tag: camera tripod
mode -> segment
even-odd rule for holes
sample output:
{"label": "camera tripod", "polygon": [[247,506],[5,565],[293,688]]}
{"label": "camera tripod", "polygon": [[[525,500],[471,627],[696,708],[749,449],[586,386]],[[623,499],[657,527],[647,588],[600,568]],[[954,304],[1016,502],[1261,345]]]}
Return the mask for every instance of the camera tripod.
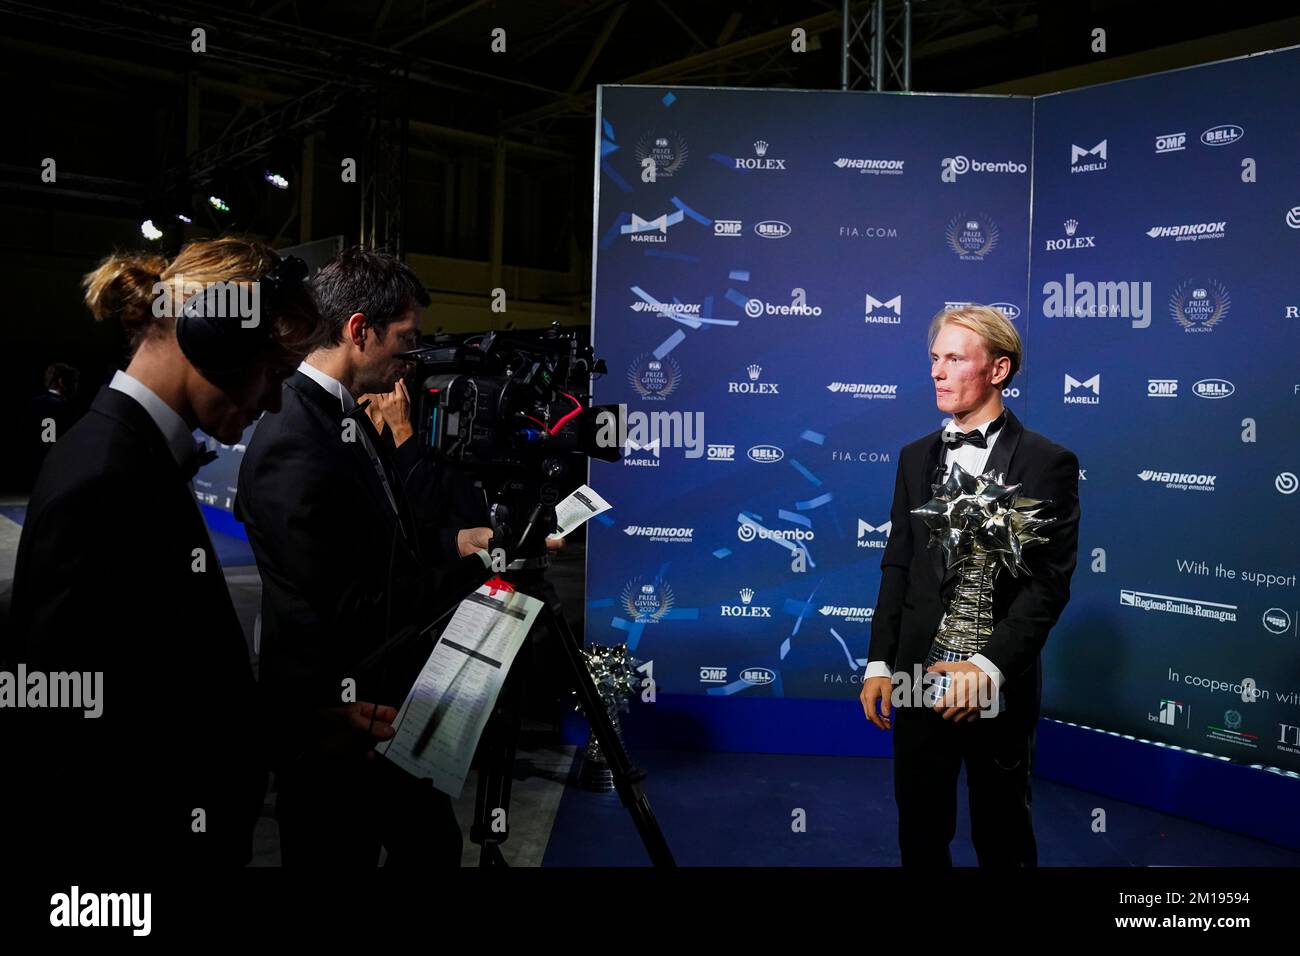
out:
{"label": "camera tripod", "polygon": [[[630,815],[653,865],[671,867],[677,865],[642,787],[646,774],[632,763],[583,658],[580,643],[565,619],[559,600],[551,589],[541,587],[542,594],[531,594],[519,587],[515,590],[543,602],[533,626],[544,628],[553,648],[559,648],[560,665],[588,721],[610,771],[617,794]],[[519,681],[513,679],[513,666],[479,746],[480,768],[470,840],[481,847],[480,867],[507,866],[500,847],[508,839],[510,788],[520,726]],[[553,507],[539,503],[533,509],[510,562],[538,572],[546,567],[545,539],[548,529],[555,528]],[[366,662],[374,662],[397,646],[431,631],[465,599],[496,575],[488,568],[482,578],[458,596],[422,630],[407,628],[369,656]],[[494,827],[492,817],[499,809],[507,814],[504,830]],[[503,529],[502,537],[509,539],[508,529]]]}

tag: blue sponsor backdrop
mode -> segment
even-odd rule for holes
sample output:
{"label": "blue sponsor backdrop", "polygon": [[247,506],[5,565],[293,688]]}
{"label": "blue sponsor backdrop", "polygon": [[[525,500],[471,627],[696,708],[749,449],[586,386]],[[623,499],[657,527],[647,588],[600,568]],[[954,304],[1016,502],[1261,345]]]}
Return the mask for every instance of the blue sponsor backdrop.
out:
{"label": "blue sponsor backdrop", "polygon": [[[1027,364],[1006,399],[1025,422],[1080,454],[1083,521],[1073,599],[1046,650],[1045,712],[1060,719],[1270,766],[1300,769],[1300,685],[1295,492],[1300,223],[1294,88],[1300,54],[1292,50],[1042,98],[629,87],[600,88],[593,335],[610,373],[596,384],[596,400],[626,406],[625,462],[592,464],[591,484],[616,507],[590,529],[587,640],[627,643],[652,672],[663,718],[674,711],[717,746],[874,753],[808,718],[802,746],[741,698],[852,701],[860,687],[900,447],[939,426],[924,343],[928,321],[948,303],[990,302],[1009,314],[1027,341]],[[706,726],[732,712],[749,714],[750,734]],[[786,700],[790,715],[814,712]]]}

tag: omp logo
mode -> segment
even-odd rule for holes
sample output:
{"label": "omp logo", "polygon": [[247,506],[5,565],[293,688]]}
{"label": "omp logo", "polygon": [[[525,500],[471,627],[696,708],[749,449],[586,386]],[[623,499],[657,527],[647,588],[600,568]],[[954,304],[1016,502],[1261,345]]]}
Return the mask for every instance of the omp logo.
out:
{"label": "omp logo", "polygon": [[1186,132],[1180,132],[1171,134],[1164,134],[1156,137],[1155,144],[1155,152],[1158,154],[1185,150]]}
{"label": "omp logo", "polygon": [[1177,379],[1148,379],[1147,392],[1148,397],[1165,397],[1176,398],[1178,393],[1179,384]]}
{"label": "omp logo", "polygon": [[699,680],[703,683],[726,683],[727,679],[727,668],[723,667],[708,667],[702,666],[699,670]]}
{"label": "omp logo", "polygon": [[714,235],[721,237],[741,237],[743,226],[741,221],[737,220],[720,220],[714,221]]}
{"label": "omp logo", "polygon": [[773,683],[776,678],[775,672],[768,668],[762,667],[751,667],[743,669],[740,673],[740,680],[751,685],[765,685]]}
{"label": "omp logo", "polygon": [[735,461],[735,446],[732,444],[709,444],[707,447],[707,459],[714,461]]}

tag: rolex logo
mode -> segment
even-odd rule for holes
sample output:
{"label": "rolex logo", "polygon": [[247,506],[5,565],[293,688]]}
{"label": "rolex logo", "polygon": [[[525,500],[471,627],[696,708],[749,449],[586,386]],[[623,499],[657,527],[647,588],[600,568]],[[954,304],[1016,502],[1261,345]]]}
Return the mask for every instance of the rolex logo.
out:
{"label": "rolex logo", "polygon": [[751,588],[742,588],[739,592],[743,605],[750,605],[752,601],[755,591]]}
{"label": "rolex logo", "polygon": [[757,381],[760,376],[762,370],[761,366],[755,364],[747,367],[748,378],[752,381]]}
{"label": "rolex logo", "polygon": [[1074,236],[1078,226],[1078,221],[1075,219],[1069,219],[1064,222],[1064,226],[1067,236]]}
{"label": "rolex logo", "polygon": [[761,140],[754,142],[754,147],[757,157],[764,157],[768,149],[769,145],[766,141]]}

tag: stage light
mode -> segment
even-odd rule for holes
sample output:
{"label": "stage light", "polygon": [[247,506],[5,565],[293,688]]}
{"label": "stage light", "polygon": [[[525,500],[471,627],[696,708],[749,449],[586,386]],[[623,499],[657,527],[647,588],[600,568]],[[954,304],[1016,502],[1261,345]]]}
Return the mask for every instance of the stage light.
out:
{"label": "stage light", "polygon": [[163,237],[163,232],[156,227],[151,219],[145,219],[141,225],[141,231],[144,238],[155,241]]}
{"label": "stage light", "polygon": [[177,213],[176,216],[177,219],[186,224],[192,224],[192,219],[184,214],[180,213]]}
{"label": "stage light", "polygon": [[229,212],[230,208],[226,202],[220,198],[214,195],[209,195],[208,200],[209,204],[215,209],[222,212]]}
{"label": "stage light", "polygon": [[264,172],[264,180],[278,189],[285,190],[289,189],[289,181],[283,176],[277,173],[268,170]]}

